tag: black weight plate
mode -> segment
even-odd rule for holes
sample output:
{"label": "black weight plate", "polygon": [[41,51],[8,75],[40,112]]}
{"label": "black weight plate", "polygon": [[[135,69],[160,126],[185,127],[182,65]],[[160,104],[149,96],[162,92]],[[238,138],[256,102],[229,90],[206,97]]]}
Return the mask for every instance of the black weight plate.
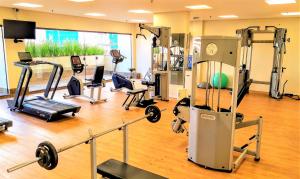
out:
{"label": "black weight plate", "polygon": [[[39,144],[38,147],[36,151],[36,157],[40,157],[41,156],[43,160],[41,160],[38,162],[40,165],[42,167],[48,170],[52,170],[53,169],[57,166],[58,162],[58,154],[55,147],[49,142],[46,141]],[[44,158],[43,156],[44,154]]]}
{"label": "black weight plate", "polygon": [[148,115],[152,113],[153,115],[147,117],[148,121],[152,123],[155,123],[159,121],[161,117],[161,113],[159,108],[157,106],[151,105],[147,107],[145,111],[145,114]]}
{"label": "black weight plate", "polygon": [[38,163],[39,165],[44,168],[46,166],[50,165],[51,160],[50,157],[48,150],[49,151],[46,147],[42,146],[41,146],[37,148],[36,151],[36,157],[42,158],[38,161]]}

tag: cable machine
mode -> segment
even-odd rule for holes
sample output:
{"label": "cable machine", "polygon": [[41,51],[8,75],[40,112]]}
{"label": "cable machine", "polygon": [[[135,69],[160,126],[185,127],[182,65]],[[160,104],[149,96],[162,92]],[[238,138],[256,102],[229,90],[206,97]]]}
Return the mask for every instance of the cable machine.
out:
{"label": "cable machine", "polygon": [[[152,42],[151,54],[152,58],[151,65],[152,74],[151,76],[155,78],[151,80],[156,82],[155,89],[155,96],[158,96],[161,100],[166,101],[170,100],[169,99],[169,92],[170,70],[170,44],[171,28],[167,27],[153,27],[143,24],[139,24],[140,31],[145,30],[149,31],[150,33],[154,35]],[[144,37],[146,39],[145,35],[141,33],[136,35],[137,37],[140,36]]]}
{"label": "cable machine", "polygon": [[[260,152],[263,117],[258,117],[257,119],[244,121],[244,116],[236,112],[238,98],[238,94],[240,55],[239,39],[235,37],[211,36],[205,36],[200,38],[200,50],[195,50],[193,56],[193,70],[192,94],[190,104],[189,146],[188,147],[188,160],[203,167],[216,170],[230,172],[238,168],[247,155],[254,156],[255,161],[260,161]],[[229,67],[233,69],[233,80],[232,93],[230,97],[226,97],[226,91],[223,93],[220,87],[215,90],[211,90],[207,88],[204,90],[197,88],[197,75],[201,76],[206,74],[207,79],[206,83],[210,81],[212,76],[217,72],[222,73],[224,67]],[[248,138],[248,140],[242,147],[234,146],[235,136],[237,129],[247,128],[251,126],[257,126],[255,134]],[[249,145],[256,142],[255,150],[250,150]],[[239,152],[240,154],[234,161],[233,152]],[[207,67],[203,72],[200,67]],[[220,85],[222,80],[220,76],[219,83]],[[227,102],[229,106],[225,108]]]}
{"label": "cable machine", "polygon": [[[252,82],[258,84],[263,84],[270,85],[269,92],[269,96],[276,99],[281,99],[284,94],[284,89],[281,90],[281,80],[285,67],[283,67],[283,56],[286,52],[286,41],[289,41],[286,36],[288,30],[284,28],[278,28],[274,26],[267,26],[263,29],[258,26],[251,26],[244,29],[239,29],[236,31],[237,35],[241,38],[242,56],[243,58],[242,63],[242,67],[241,71],[242,71],[245,78],[249,80],[250,78],[251,64],[252,60],[253,48],[253,43],[268,43],[273,44],[274,52],[273,59],[273,63],[270,80],[269,82],[253,80]],[[274,34],[273,40],[255,40],[254,37],[255,34]]]}

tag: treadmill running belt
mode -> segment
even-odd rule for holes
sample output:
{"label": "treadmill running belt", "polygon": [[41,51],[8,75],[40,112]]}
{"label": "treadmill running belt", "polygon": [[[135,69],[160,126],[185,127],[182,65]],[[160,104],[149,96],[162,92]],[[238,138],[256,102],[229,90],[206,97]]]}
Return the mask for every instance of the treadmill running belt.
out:
{"label": "treadmill running belt", "polygon": [[56,111],[68,110],[68,109],[76,107],[76,106],[71,105],[58,102],[51,100],[39,99],[35,99],[33,100],[26,100],[24,103],[31,105],[37,106],[42,108],[44,109],[48,109]]}

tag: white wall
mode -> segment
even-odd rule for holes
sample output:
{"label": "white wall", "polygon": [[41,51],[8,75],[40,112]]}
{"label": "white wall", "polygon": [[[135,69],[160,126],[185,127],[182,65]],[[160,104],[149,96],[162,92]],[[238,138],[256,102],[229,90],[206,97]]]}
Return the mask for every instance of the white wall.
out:
{"label": "white wall", "polygon": [[129,72],[129,68],[133,67],[132,66],[132,54],[131,35],[118,35],[118,48],[120,51],[122,55],[126,57],[123,62],[118,64],[117,69],[118,72]]}
{"label": "white wall", "polygon": [[150,33],[145,31],[144,29],[143,34],[146,35],[147,40],[142,37],[141,36],[136,39],[136,71],[141,74],[142,79],[144,77],[151,66],[151,53],[152,37]]}

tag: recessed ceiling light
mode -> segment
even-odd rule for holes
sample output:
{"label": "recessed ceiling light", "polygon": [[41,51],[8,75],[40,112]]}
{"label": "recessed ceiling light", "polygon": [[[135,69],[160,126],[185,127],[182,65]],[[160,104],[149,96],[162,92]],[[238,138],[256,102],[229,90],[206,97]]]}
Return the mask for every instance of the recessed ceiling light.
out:
{"label": "recessed ceiling light", "polygon": [[149,14],[153,12],[150,11],[141,9],[137,9],[135,10],[129,10],[128,12],[132,13],[145,14]]}
{"label": "recessed ceiling light", "polygon": [[97,17],[106,16],[105,14],[99,13],[87,13],[84,15],[89,16]]}
{"label": "recessed ceiling light", "polygon": [[186,8],[191,9],[211,9],[211,7],[207,5],[192,5],[190,6],[185,6]]}
{"label": "recessed ceiling light", "polygon": [[300,12],[284,12],[280,14],[283,14],[281,15],[288,16],[299,16],[300,14]]}
{"label": "recessed ceiling light", "polygon": [[16,3],[12,5],[25,7],[32,8],[36,8],[43,7],[43,5],[30,3]]}
{"label": "recessed ceiling light", "polygon": [[266,4],[267,3],[271,5],[276,4],[287,4],[296,3],[296,0],[266,0]]}
{"label": "recessed ceiling light", "polygon": [[236,15],[222,15],[217,17],[221,18],[238,18],[238,16]]}
{"label": "recessed ceiling light", "polygon": [[83,2],[90,2],[95,0],[68,0],[74,2],[80,2],[78,3]]}
{"label": "recessed ceiling light", "polygon": [[142,23],[146,22],[146,20],[140,19],[133,19],[129,20],[130,22],[137,23]]}

